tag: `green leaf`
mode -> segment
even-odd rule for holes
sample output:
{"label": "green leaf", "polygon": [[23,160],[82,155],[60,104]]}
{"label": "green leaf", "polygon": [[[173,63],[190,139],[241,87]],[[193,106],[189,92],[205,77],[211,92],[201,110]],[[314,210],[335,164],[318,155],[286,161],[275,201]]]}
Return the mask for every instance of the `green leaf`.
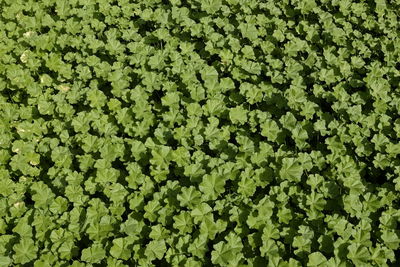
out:
{"label": "green leaf", "polygon": [[93,244],[91,247],[83,249],[82,251],[81,260],[90,263],[99,263],[106,257],[106,253],[102,246],[99,244]]}
{"label": "green leaf", "polygon": [[235,233],[231,233],[225,238],[226,242],[220,242],[214,245],[214,249],[211,253],[211,259],[214,264],[219,264],[222,266],[238,266],[239,263],[243,256],[241,252],[243,245],[240,237],[234,234]]}
{"label": "green leaf", "polygon": [[353,243],[348,246],[348,250],[349,252],[347,257],[356,265],[361,265],[365,264],[369,261],[370,257],[370,253],[366,247],[360,244],[354,243]]}
{"label": "green leaf", "polygon": [[259,32],[258,31],[258,30],[254,24],[247,23],[243,24],[241,23],[239,26],[239,28],[243,37],[246,38],[247,38],[251,41],[253,41],[257,40]]}
{"label": "green leaf", "polygon": [[15,227],[13,228],[13,232],[17,233],[20,237],[25,238],[31,238],[33,237],[32,228],[29,224],[28,221],[28,217],[26,216],[19,220],[19,221]]}
{"label": "green leaf", "polygon": [[243,177],[238,184],[239,188],[238,189],[238,193],[239,193],[246,197],[250,197],[250,196],[254,195],[255,192],[257,188],[256,189],[256,185],[254,179],[247,177]]}
{"label": "green leaf", "polygon": [[225,190],[224,185],[225,187],[225,178],[214,173],[212,174],[207,174],[204,176],[202,181],[199,186],[200,191],[202,192],[207,200],[213,200],[217,199],[219,195],[223,193]]}
{"label": "green leaf", "polygon": [[267,241],[265,240],[274,239],[276,240],[279,239],[280,235],[280,233],[278,229],[274,224],[270,223],[268,224],[266,224],[263,230],[262,236],[262,240]]}
{"label": "green leaf", "polygon": [[383,230],[381,237],[387,247],[394,250],[399,249],[400,239],[397,233],[393,231],[387,230]]}
{"label": "green leaf", "polygon": [[131,256],[131,251],[128,247],[129,243],[123,238],[118,238],[113,240],[113,245],[110,250],[110,254],[115,258],[124,260],[128,260]]}
{"label": "green leaf", "polygon": [[6,256],[0,256],[0,267],[6,267],[11,266],[12,261],[10,257]]}
{"label": "green leaf", "polygon": [[318,252],[313,252],[315,253],[311,253],[308,257],[308,261],[307,266],[314,267],[325,266],[323,265],[327,263],[327,260],[325,256],[322,253]]}
{"label": "green leaf", "polygon": [[182,233],[186,233],[185,232],[189,233],[191,232],[193,223],[192,222],[192,217],[191,217],[189,212],[182,212],[178,215],[174,216],[174,222],[173,227],[178,230]]}
{"label": "green leaf", "polygon": [[239,107],[232,108],[230,109],[229,114],[230,120],[235,124],[245,124],[247,121],[247,110],[246,110],[241,106],[237,106]]}
{"label": "green leaf", "polygon": [[201,76],[205,84],[212,84],[218,82],[218,77],[219,77],[218,73],[215,68],[210,66],[207,66],[201,70]]}
{"label": "green leaf", "polygon": [[277,141],[278,135],[281,131],[278,125],[274,120],[268,119],[260,125],[261,127],[261,135],[267,137],[269,141],[274,142],[276,142]]}
{"label": "green leaf", "polygon": [[70,239],[62,243],[58,249],[58,252],[61,259],[71,260],[73,256],[75,256],[77,252],[77,248],[74,243],[73,240]]}
{"label": "green leaf", "polygon": [[164,240],[153,240],[147,245],[145,251],[145,255],[150,258],[148,259],[154,260],[152,259],[157,259],[161,260],[166,252],[167,248],[166,249],[166,244]]}
{"label": "green leaf", "polygon": [[193,186],[188,187],[190,188],[184,187],[182,187],[181,192],[181,193],[177,195],[177,199],[183,207],[190,207],[190,208],[194,207],[200,203],[201,201],[201,193],[194,188]]}
{"label": "green leaf", "polygon": [[221,8],[222,2],[221,0],[203,0],[205,1],[201,1],[201,6],[202,10],[206,11],[209,14],[213,14],[215,13]]}
{"label": "green leaf", "polygon": [[15,264],[16,263],[25,264],[37,258],[37,255],[38,249],[33,240],[29,238],[22,238],[19,243],[15,244],[13,248],[15,255],[13,256]]}
{"label": "green leaf", "polygon": [[296,182],[300,182],[303,174],[303,169],[300,163],[294,158],[284,158],[282,161],[282,165],[281,169],[279,173],[282,179]]}
{"label": "green leaf", "polygon": [[208,250],[208,248],[207,244],[208,238],[207,234],[204,234],[200,233],[200,235],[194,239],[193,243],[190,243],[189,246],[188,251],[193,255],[198,257],[199,258],[203,258],[205,254]]}
{"label": "green leaf", "polygon": [[324,208],[326,204],[326,200],[325,200],[323,195],[314,191],[310,194],[306,196],[307,201],[306,199],[307,206],[308,205],[312,208],[320,211],[324,210]]}
{"label": "green leaf", "polygon": [[201,233],[207,234],[207,235],[210,239],[214,239],[217,234],[223,232],[226,228],[227,224],[225,221],[219,220],[215,221],[212,215],[213,214],[208,214],[208,215],[202,218],[202,221],[200,225],[200,229]]}
{"label": "green leaf", "polygon": [[201,204],[197,206],[193,209],[191,213],[192,217],[194,217],[194,222],[197,223],[200,221],[202,221],[205,216],[211,212],[212,212],[212,208],[206,203],[201,203]]}
{"label": "green leaf", "polygon": [[165,146],[161,146],[157,149],[151,151],[153,158],[149,161],[154,165],[158,167],[157,168],[163,169],[168,168],[170,159],[171,151],[170,147]]}

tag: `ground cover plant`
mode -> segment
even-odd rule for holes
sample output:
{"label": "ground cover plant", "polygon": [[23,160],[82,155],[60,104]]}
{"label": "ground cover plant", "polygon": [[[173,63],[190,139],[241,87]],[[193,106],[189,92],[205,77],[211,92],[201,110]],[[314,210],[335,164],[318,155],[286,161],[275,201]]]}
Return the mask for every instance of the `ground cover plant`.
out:
{"label": "ground cover plant", "polygon": [[400,157],[400,63],[399,16],[400,4],[399,0],[169,0],[0,0],[0,266],[75,266],[332,266],[400,266]]}

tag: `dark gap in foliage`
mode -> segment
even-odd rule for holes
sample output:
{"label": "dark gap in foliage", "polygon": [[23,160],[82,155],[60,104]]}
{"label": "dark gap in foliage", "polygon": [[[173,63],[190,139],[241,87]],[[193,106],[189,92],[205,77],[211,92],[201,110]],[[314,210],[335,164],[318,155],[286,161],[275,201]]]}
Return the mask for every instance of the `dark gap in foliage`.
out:
{"label": "dark gap in foliage", "polygon": [[[98,86],[97,86],[99,90],[103,92],[107,97],[109,99],[115,98],[111,91],[112,91],[112,87],[111,82],[105,80],[104,78],[100,77],[95,79],[98,81]],[[120,101],[121,103],[121,107],[129,106],[123,101]]]}
{"label": "dark gap in foliage", "polygon": [[371,213],[369,217],[371,219],[371,229],[372,227],[371,233],[371,237],[370,239],[374,247],[378,244],[379,244],[381,236],[380,231],[380,226],[379,228],[380,222],[379,224],[381,215],[382,217],[382,212],[386,209],[384,208],[380,208],[376,211]]}
{"label": "dark gap in foliage", "polygon": [[162,258],[160,261],[159,259],[153,260],[152,264],[153,262],[154,266],[167,267],[171,266],[170,263],[169,264],[165,258]]}
{"label": "dark gap in foliage", "polygon": [[211,253],[213,250],[213,244],[215,244],[211,241],[213,240],[207,240],[207,249],[203,259],[204,260],[203,265],[204,266],[213,266],[212,262],[211,261],[211,257],[212,259]]}
{"label": "dark gap in foliage", "polygon": [[[283,10],[285,15],[287,16],[286,20],[293,20],[300,16],[301,15],[302,15],[300,10],[298,9],[293,8],[293,6],[285,5]],[[290,18],[292,19],[287,19]]]}
{"label": "dark gap in foliage", "polygon": [[[262,257],[257,255],[257,256],[254,257],[254,259],[253,263],[252,263],[254,267],[263,267],[268,266],[268,262],[269,263],[267,258],[266,257]],[[250,264],[247,266],[251,266]]]}
{"label": "dark gap in foliage", "polygon": [[46,13],[50,15],[53,19],[53,20],[57,21],[61,19],[60,18],[57,13],[56,11],[56,7],[54,5],[48,6],[46,5],[50,3],[46,3],[45,6],[47,7],[46,9]]}
{"label": "dark gap in foliage", "polygon": [[[89,134],[97,137],[101,137],[101,134],[95,129],[91,127],[90,127],[88,131],[86,132]],[[100,152],[95,152],[98,153]]]}
{"label": "dark gap in foliage", "polygon": [[395,261],[388,264],[388,266],[392,267],[396,267],[399,266],[400,262],[400,249],[396,249],[395,251],[394,249],[394,255]]}
{"label": "dark gap in foliage", "polygon": [[[165,132],[166,136],[165,136],[167,143],[165,144],[169,147],[171,147],[171,149],[176,150],[178,148],[179,142],[179,141],[174,138],[172,132],[170,131],[169,130],[166,134]],[[177,125],[177,123],[174,123],[174,129]]]}
{"label": "dark gap in foliage", "polygon": [[[105,15],[103,13],[96,11],[94,12],[93,13],[93,18],[99,20],[100,22],[104,22],[105,18]],[[99,4],[97,3],[95,3],[95,10],[99,10]]]}
{"label": "dark gap in foliage", "polygon": [[146,21],[141,18],[138,18],[136,22],[137,23],[139,27],[138,32],[141,36],[145,38],[149,32],[151,32],[155,30],[155,23],[152,21]]}
{"label": "dark gap in foliage", "polygon": [[[109,55],[107,51],[106,51],[102,48],[100,48],[95,55],[96,56],[100,59],[100,64],[103,64],[104,62],[109,64],[109,66],[112,66],[114,64],[115,60],[115,58],[113,56]],[[101,77],[96,77],[97,79]]]}
{"label": "dark gap in foliage", "polygon": [[[248,235],[242,239],[243,245],[243,255],[246,256],[244,257],[249,259],[252,258],[259,256],[257,255],[258,251],[253,248],[250,244]],[[257,239],[261,240],[260,233],[261,232],[258,232],[251,235],[253,236],[257,234],[258,234],[258,238]],[[262,246],[261,242],[258,242],[257,246],[261,247]],[[263,265],[266,266],[268,265]]]}
{"label": "dark gap in foliage", "polygon": [[[72,164],[71,164],[74,170],[80,170],[80,165],[79,161],[76,156],[73,156],[72,159]],[[79,155],[79,152],[78,154],[76,149],[71,149],[71,153],[74,155]]]}
{"label": "dark gap in foliage", "polygon": [[78,254],[77,252],[73,258],[73,259],[78,260],[80,260],[81,256],[82,250],[89,247],[92,243],[92,241],[91,241],[86,233],[82,233],[81,236],[81,238],[76,241],[75,240],[75,244],[79,249]]}
{"label": "dark gap in foliage", "polygon": [[321,111],[329,115],[330,116],[335,113],[333,110],[331,103],[331,101],[324,99],[319,98],[317,103],[321,109]]}
{"label": "dark gap in foliage", "polygon": [[[131,147],[128,143],[124,142],[124,152],[125,152],[122,157],[122,158],[119,159],[122,164],[123,162],[124,167],[123,168],[126,172],[126,163],[130,161],[132,157],[131,152]],[[124,133],[122,138],[126,140],[126,137]],[[144,156],[145,156],[143,152],[141,155]]]}
{"label": "dark gap in foliage", "polygon": [[[190,18],[198,23],[200,23],[200,21],[201,19],[209,16],[209,14],[201,9],[200,5],[201,3],[191,3],[191,5],[195,5],[197,4],[197,9],[194,8],[196,7],[191,7],[192,10],[196,10],[196,12],[193,12],[189,13],[189,18]],[[193,2],[192,0],[191,2]]]}
{"label": "dark gap in foliage", "polygon": [[[295,215],[293,220],[296,221],[303,221],[305,217],[306,219],[307,217],[307,212],[300,208],[300,204],[301,204],[306,207],[305,203],[300,203],[303,199],[298,196],[292,196],[294,197],[290,197],[288,203],[289,203],[292,210],[294,211]],[[303,186],[301,189],[305,191],[305,194],[308,194],[312,192],[307,192],[308,190]],[[305,182],[304,183],[305,185]]]}
{"label": "dark gap in foliage", "polygon": [[23,197],[24,202],[27,207],[30,207],[34,205],[34,200],[33,202],[32,197],[30,193],[29,192],[25,192],[24,195],[24,199]]}
{"label": "dark gap in foliage", "polygon": [[165,46],[166,44],[166,42],[162,40],[161,40],[152,34],[148,34],[147,36],[142,39],[144,40],[143,43],[145,44],[155,48],[161,48],[161,44]]}
{"label": "dark gap in foliage", "polygon": [[178,89],[182,94],[181,98],[182,102],[185,102],[185,104],[195,103],[196,101],[192,99],[190,95],[190,91],[188,89],[186,84],[181,81],[180,76],[178,79],[177,77],[175,82],[178,87]]}
{"label": "dark gap in foliage", "polygon": [[[324,234],[320,235],[320,239],[321,237],[322,239],[320,242],[319,247],[323,255],[327,257],[327,258],[335,256],[334,255],[334,238],[330,235],[322,235]],[[318,248],[317,249],[318,251]]]}
{"label": "dark gap in foliage", "polygon": [[218,54],[212,54],[208,57],[207,62],[207,64],[211,66],[212,65],[216,62],[222,61],[221,60]]}
{"label": "dark gap in foliage", "polygon": [[[266,196],[268,196],[270,192],[272,184],[268,184],[266,187],[262,187],[258,186],[256,189],[255,193],[251,196],[249,197],[252,203],[255,205],[262,199]],[[249,213],[250,215],[250,210]]]}
{"label": "dark gap in foliage", "polygon": [[217,156],[216,152],[212,150],[209,146],[208,141],[204,141],[204,143],[199,147],[201,147],[201,151],[202,151],[207,155],[211,156],[212,157],[217,157]]}
{"label": "dark gap in foliage", "polygon": [[284,132],[284,139],[282,140],[285,145],[289,148],[294,148],[296,147],[296,143],[291,135],[293,134],[288,130],[285,129],[283,132]]}
{"label": "dark gap in foliage", "polygon": [[360,219],[355,216],[353,216],[347,213],[345,216],[346,216],[346,220],[353,225],[354,225],[354,226],[359,224],[360,220]]}
{"label": "dark gap in foliage", "polygon": [[117,158],[111,163],[113,168],[120,171],[120,174],[118,178],[117,179],[117,183],[118,183],[124,186],[124,187],[128,187],[128,183],[125,179],[129,174],[125,167],[124,161],[123,163],[119,158]]}
{"label": "dark gap in foliage", "polygon": [[142,173],[145,175],[150,177],[151,176],[150,173],[150,165],[147,160],[142,159],[138,161],[137,161],[141,167]]}
{"label": "dark gap in foliage", "polygon": [[302,258],[307,258],[307,255],[305,251],[301,251],[296,254],[294,254],[294,250],[296,250],[296,248],[292,247],[292,243],[284,242],[284,240],[282,240],[282,242],[284,246],[284,250],[281,255],[281,259],[287,261],[291,258],[292,258],[304,263],[304,259],[303,261]]}
{"label": "dark gap in foliage", "polygon": [[210,60],[209,60],[211,56],[210,52],[209,52],[206,50],[204,45],[202,44],[201,43],[201,48],[199,48],[197,52],[200,57],[209,65]]}
{"label": "dark gap in foliage", "polygon": [[58,266],[63,267],[68,267],[72,265],[73,263],[73,261],[71,260],[68,261],[64,263],[62,263]]}
{"label": "dark gap in foliage", "polygon": [[[38,75],[39,73],[43,73],[49,75],[53,81],[58,79],[58,73],[51,70],[45,65],[45,62],[42,62],[44,63],[40,65],[37,71]],[[40,80],[39,76],[37,79]]]}
{"label": "dark gap in foliage", "polygon": [[171,4],[169,0],[161,0],[161,4],[162,4],[164,8],[163,9],[169,8],[170,4]]}
{"label": "dark gap in foliage", "polygon": [[49,32],[50,31],[50,27],[48,26],[43,26],[45,27],[41,27],[40,32],[41,34],[45,34]]}
{"label": "dark gap in foliage", "polygon": [[222,195],[222,199],[225,199],[227,197],[231,197],[234,192],[237,192],[238,187],[237,182],[230,179],[229,179],[227,180],[226,180],[224,188],[225,190],[223,194]]}
{"label": "dark gap in foliage", "polygon": [[111,202],[109,199],[102,191],[98,190],[93,194],[90,194],[91,199],[97,198],[99,199],[106,204],[107,207],[110,206]]}
{"label": "dark gap in foliage", "polygon": [[131,215],[132,210],[131,210],[129,205],[129,201],[125,201],[123,204],[124,208],[124,211],[122,215],[121,216],[121,223],[126,222],[128,220],[130,213]]}
{"label": "dark gap in foliage", "polygon": [[230,146],[228,142],[224,141],[221,141],[217,147],[218,152],[223,153],[227,155],[228,155],[228,160],[230,161],[234,160],[235,157],[237,153],[237,150],[233,149],[232,146]]}
{"label": "dark gap in foliage", "polygon": [[229,95],[227,106],[228,107],[235,107],[245,102],[246,100],[246,98],[238,92],[236,91],[231,91]]}
{"label": "dark gap in foliage", "polygon": [[172,34],[175,37],[179,38],[181,42],[190,42],[195,43],[195,48],[197,48],[199,50],[204,47],[203,41],[202,39],[198,37],[194,37],[188,32],[179,31],[179,32]]}
{"label": "dark gap in foliage", "polygon": [[[136,260],[133,259],[133,257],[129,258],[131,259],[125,260],[121,260],[121,262],[127,266],[135,266],[133,267],[139,266]],[[106,265],[105,267],[107,267]]]}
{"label": "dark gap in foliage", "polygon": [[64,196],[64,192],[66,184],[65,178],[62,178],[61,183],[64,185],[62,186],[58,186],[54,185],[54,179],[53,179],[49,176],[47,171],[51,168],[53,167],[54,168],[53,164],[48,163],[43,161],[42,167],[44,165],[50,166],[48,168],[44,168],[42,169],[40,174],[39,177],[41,177],[41,181],[43,181],[51,190],[56,196]]}
{"label": "dark gap in foliage", "polygon": [[381,186],[388,182],[387,177],[386,178],[387,171],[383,170],[379,168],[371,167],[370,166],[363,170],[362,178],[366,181],[373,184]]}
{"label": "dark gap in foliage", "polygon": [[[156,90],[156,89],[152,91],[150,98],[152,100],[156,103],[161,103],[161,97],[162,99],[165,95],[165,94],[164,90],[160,89]],[[140,100],[136,100],[134,101],[138,101]]]}
{"label": "dark gap in foliage", "polygon": [[236,136],[235,134],[232,134],[231,133],[230,138],[228,141],[229,143],[234,145],[234,146],[238,147],[241,146],[237,143]]}

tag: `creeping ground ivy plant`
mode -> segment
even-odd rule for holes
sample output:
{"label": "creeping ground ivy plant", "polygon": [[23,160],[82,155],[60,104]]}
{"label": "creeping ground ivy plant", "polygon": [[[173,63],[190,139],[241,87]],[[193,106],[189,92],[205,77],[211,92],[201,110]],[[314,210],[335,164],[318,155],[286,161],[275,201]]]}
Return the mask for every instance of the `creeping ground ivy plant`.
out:
{"label": "creeping ground ivy plant", "polygon": [[219,266],[224,267],[333,267],[400,266],[400,0],[58,0],[0,0],[0,267],[24,266],[43,267]]}

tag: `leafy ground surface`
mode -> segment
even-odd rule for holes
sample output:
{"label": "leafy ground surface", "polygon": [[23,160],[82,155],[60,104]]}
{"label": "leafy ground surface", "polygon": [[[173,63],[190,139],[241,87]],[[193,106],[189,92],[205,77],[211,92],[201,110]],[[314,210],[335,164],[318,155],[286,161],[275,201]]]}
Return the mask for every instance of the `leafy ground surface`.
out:
{"label": "leafy ground surface", "polygon": [[0,39],[0,266],[300,266],[399,266],[400,121],[400,63],[399,16],[400,4],[399,0],[284,0],[280,1],[232,0],[118,0],[1,0]]}

